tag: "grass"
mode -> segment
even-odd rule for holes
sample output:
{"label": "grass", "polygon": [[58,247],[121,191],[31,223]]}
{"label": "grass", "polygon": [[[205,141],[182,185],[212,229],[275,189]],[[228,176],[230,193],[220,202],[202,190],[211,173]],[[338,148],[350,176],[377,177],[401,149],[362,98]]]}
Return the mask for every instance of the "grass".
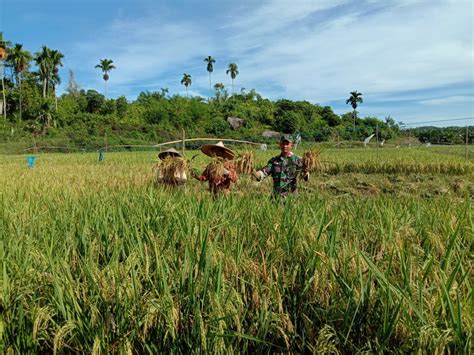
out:
{"label": "grass", "polygon": [[[472,213],[472,171],[469,164],[450,157],[444,164],[462,164],[470,169],[452,175],[431,171],[414,174],[342,172],[314,176],[296,199],[274,205],[269,197],[271,182],[259,184],[243,177],[228,198],[211,199],[204,185],[194,181],[179,189],[154,188],[151,168],[156,157],[150,152],[106,154],[106,161],[98,164],[96,154],[40,155],[35,169],[27,169],[24,156],[4,156],[0,158],[0,237],[1,289],[0,320],[1,352],[35,353],[42,352],[142,353],[175,352],[373,352],[468,353],[472,345],[472,244],[474,235]],[[369,164],[374,161],[371,151],[323,151],[322,158],[338,164]],[[405,164],[439,164],[438,156],[410,151],[411,157]],[[403,164],[399,156],[387,155],[383,161],[394,166]],[[444,184],[448,192],[426,196],[432,187]],[[192,163],[201,169],[208,160],[198,156]],[[273,151],[257,154],[256,161],[265,162]],[[461,179],[464,183],[455,190],[450,184]],[[374,186],[375,193],[360,188]]]}

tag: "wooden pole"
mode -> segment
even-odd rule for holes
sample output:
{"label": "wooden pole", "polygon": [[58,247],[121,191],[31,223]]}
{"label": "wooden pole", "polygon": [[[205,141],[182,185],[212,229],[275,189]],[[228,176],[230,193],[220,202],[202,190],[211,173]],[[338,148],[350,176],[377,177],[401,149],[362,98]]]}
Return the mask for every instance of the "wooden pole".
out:
{"label": "wooden pole", "polygon": [[468,141],[469,133],[468,131],[469,127],[470,126],[466,125],[466,129],[465,146],[465,159],[467,162],[468,158]]}
{"label": "wooden pole", "polygon": [[378,130],[378,124],[376,124],[376,137],[377,149],[379,146],[379,142],[378,135],[379,137]]}
{"label": "wooden pole", "polygon": [[[257,143],[248,141],[220,138],[192,138],[188,139],[184,139],[184,142],[199,141],[217,141],[242,143],[252,145],[259,146],[259,147],[263,144],[261,143]],[[153,145],[130,145],[132,144],[124,145],[120,145],[104,146],[103,149],[108,148],[134,147],[160,148],[166,145],[183,143],[183,139],[172,141],[157,144]]]}
{"label": "wooden pole", "polygon": [[[243,140],[228,139],[222,138],[192,138],[188,139],[185,139],[185,142],[196,141],[225,141],[230,142],[243,143],[253,145],[261,146],[261,143],[257,143]],[[153,147],[159,147],[165,145],[181,143],[183,140],[181,139],[179,140],[171,141],[153,145]]]}
{"label": "wooden pole", "polygon": [[182,154],[184,158],[185,150],[185,131],[183,127],[182,132]]}

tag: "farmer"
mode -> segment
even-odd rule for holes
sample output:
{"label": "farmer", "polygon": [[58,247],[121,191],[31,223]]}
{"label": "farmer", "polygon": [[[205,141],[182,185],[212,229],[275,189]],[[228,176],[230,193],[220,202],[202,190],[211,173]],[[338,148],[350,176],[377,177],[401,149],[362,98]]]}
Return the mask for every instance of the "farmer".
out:
{"label": "farmer", "polygon": [[215,159],[209,164],[206,167],[201,175],[194,174],[194,178],[200,181],[208,181],[209,189],[215,196],[219,193],[224,193],[226,196],[230,191],[231,183],[235,183],[237,181],[238,177],[233,160],[235,156],[234,152],[230,149],[224,146],[223,142],[219,142],[216,144],[209,144],[201,146],[201,151],[208,156]]}
{"label": "farmer", "polygon": [[289,135],[283,135],[281,138],[279,146],[280,146],[281,154],[269,160],[266,166],[254,173],[255,178],[260,181],[270,175],[273,179],[273,197],[282,197],[286,198],[289,194],[297,191],[297,178],[298,174],[302,174],[305,181],[309,181],[309,172],[303,168],[303,162],[301,158],[292,153],[293,143],[294,143],[293,138]]}
{"label": "farmer", "polygon": [[182,156],[183,155],[174,149],[172,148],[159,153],[158,156],[161,162],[153,168],[156,169],[155,183],[163,183],[168,185],[175,186],[184,184],[187,180],[186,171],[186,163]]}

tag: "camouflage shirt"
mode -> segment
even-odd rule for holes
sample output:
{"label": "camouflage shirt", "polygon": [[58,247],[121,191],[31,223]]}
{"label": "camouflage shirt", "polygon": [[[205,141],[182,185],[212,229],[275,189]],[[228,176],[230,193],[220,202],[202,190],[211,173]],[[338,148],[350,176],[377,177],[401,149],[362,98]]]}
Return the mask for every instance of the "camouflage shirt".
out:
{"label": "camouflage shirt", "polygon": [[292,153],[286,157],[281,155],[274,157],[268,161],[267,165],[262,170],[264,177],[271,176],[273,179],[273,194],[286,196],[289,193],[295,192],[297,188],[297,177],[299,173],[303,173],[304,169],[303,166],[303,162],[301,158]]}

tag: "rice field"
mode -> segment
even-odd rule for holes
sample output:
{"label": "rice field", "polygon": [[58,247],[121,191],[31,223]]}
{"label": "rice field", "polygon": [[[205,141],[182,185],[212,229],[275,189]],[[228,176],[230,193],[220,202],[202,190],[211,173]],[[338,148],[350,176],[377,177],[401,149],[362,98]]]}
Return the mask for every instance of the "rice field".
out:
{"label": "rice field", "polygon": [[[0,250],[1,256],[0,353],[176,353],[283,352],[306,353],[468,353],[472,347],[473,311],[473,236],[474,164],[453,147],[431,151],[420,149],[326,149],[321,152],[322,170],[312,174],[310,183],[300,183],[300,194],[280,204],[270,200],[271,180],[258,183],[243,175],[229,196],[212,199],[205,184],[190,180],[185,186],[171,189],[153,185],[152,167],[157,161],[156,152],[105,153],[105,161],[97,162],[97,154],[39,154],[35,168],[27,169],[25,156],[0,156]],[[262,165],[277,151],[255,152],[256,166]],[[202,170],[209,160],[201,154],[192,160],[193,167]],[[187,152],[188,159],[199,153]]]}

